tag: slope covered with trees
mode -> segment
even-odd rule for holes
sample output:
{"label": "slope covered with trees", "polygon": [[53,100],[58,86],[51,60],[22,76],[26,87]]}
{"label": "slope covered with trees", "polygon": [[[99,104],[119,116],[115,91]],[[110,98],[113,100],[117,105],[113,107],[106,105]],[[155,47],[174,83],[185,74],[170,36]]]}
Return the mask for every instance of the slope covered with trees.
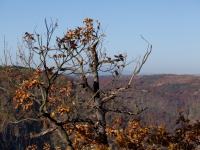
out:
{"label": "slope covered with trees", "polygon": [[[199,109],[200,91],[200,76],[186,75],[159,74],[159,75],[137,76],[132,84],[134,88],[128,91],[122,96],[127,97],[132,97],[124,100],[123,103],[119,103],[120,106],[124,105],[128,103],[128,109],[133,108],[136,104],[142,107],[149,107],[145,111],[138,115],[137,114],[137,118],[140,119],[148,124],[155,125],[164,125],[167,129],[172,130],[175,128],[174,124],[177,118],[177,116],[180,110],[183,110],[185,115],[189,119],[193,122],[200,119]],[[125,76],[119,80],[115,85],[116,86],[124,83],[130,77]],[[100,78],[102,85],[108,81],[109,77]]]}
{"label": "slope covered with trees", "polygon": [[[151,79],[151,77],[152,76],[147,77],[143,77],[141,86],[147,86],[144,84],[149,84],[149,88],[151,88],[152,89],[151,98],[152,103],[148,103],[146,98],[146,101],[150,108],[156,108],[159,112],[157,117],[155,118],[159,118],[159,115],[163,116],[163,123],[165,118],[166,125],[166,127],[168,123],[174,121],[170,119],[174,118],[181,109],[184,110],[185,114],[191,121],[195,121],[200,119],[199,110],[199,103],[200,97],[199,93],[200,85],[200,77],[198,76],[182,75],[154,75],[152,78],[159,78],[157,79]],[[165,115],[163,114],[166,114],[170,116],[168,117]],[[166,118],[169,118],[169,120],[166,120]],[[169,129],[173,127],[169,126]]]}

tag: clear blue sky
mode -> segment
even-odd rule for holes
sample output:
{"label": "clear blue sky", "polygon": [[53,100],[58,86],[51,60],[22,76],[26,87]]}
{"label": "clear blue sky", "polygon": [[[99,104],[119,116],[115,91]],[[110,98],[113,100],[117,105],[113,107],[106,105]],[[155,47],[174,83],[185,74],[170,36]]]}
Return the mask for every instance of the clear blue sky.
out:
{"label": "clear blue sky", "polygon": [[[55,34],[60,36],[69,29],[73,29],[78,26],[83,26],[82,21],[87,17],[94,19],[98,19],[101,23],[102,27],[106,27],[106,41],[110,41],[105,46],[109,55],[113,55],[115,53],[127,51],[129,59],[134,58],[139,55],[143,55],[146,51],[146,44],[140,37],[142,34],[153,46],[153,51],[142,70],[143,73],[151,73],[194,74],[200,74],[200,0],[144,0],[100,0],[60,0],[56,1],[50,0],[0,0],[0,39],[1,57],[3,54],[3,40],[5,36],[10,48],[14,54],[17,49],[17,39],[21,39],[22,35],[26,32],[33,32],[36,25],[38,33],[44,33],[45,29],[44,22],[45,17],[49,22],[51,17],[55,22],[58,18],[58,28]],[[126,70],[131,70],[135,67],[131,65],[126,68]]]}

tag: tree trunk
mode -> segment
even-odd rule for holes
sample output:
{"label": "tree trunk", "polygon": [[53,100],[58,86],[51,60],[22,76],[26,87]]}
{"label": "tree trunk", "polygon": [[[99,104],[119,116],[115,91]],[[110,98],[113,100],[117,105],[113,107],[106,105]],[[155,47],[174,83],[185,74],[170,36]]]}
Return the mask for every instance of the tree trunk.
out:
{"label": "tree trunk", "polygon": [[107,137],[106,132],[106,125],[105,114],[103,110],[102,103],[100,98],[99,83],[98,73],[96,73],[95,76],[93,84],[94,92],[96,94],[94,98],[94,106],[96,113],[96,118],[98,121],[97,132],[101,139],[101,143],[105,145],[108,145]]}
{"label": "tree trunk", "polygon": [[62,142],[67,146],[65,147],[71,149],[69,150],[74,150],[73,145],[72,147],[72,142],[70,141],[68,136],[66,132],[63,128],[62,126],[58,126],[57,130],[55,130],[59,133],[58,134],[62,140]]}

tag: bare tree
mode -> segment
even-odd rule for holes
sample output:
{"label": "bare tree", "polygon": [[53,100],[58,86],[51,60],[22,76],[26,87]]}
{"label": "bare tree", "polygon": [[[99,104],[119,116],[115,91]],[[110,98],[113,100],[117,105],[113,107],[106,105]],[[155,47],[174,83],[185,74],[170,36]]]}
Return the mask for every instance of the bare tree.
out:
{"label": "bare tree", "polygon": [[[140,113],[145,109],[139,109],[134,112],[126,110],[122,110],[109,106],[109,102],[118,97],[119,93],[124,92],[131,88],[131,84],[135,76],[138,74],[148,58],[152,50],[152,46],[142,37],[147,44],[147,51],[141,60],[136,59],[126,63],[127,54],[116,54],[112,57],[107,56],[104,46],[104,42],[105,34],[98,21],[94,21],[88,17],[82,22],[86,25],[83,27],[78,27],[73,30],[68,30],[66,34],[62,37],[56,37],[56,42],[54,46],[51,41],[54,32],[58,25],[56,21],[55,25],[52,21],[49,26],[45,19],[46,31],[45,38],[36,32],[33,34],[26,32],[23,38],[23,43],[18,46],[19,51],[18,56],[19,60],[15,66],[4,65],[4,71],[10,81],[16,88],[13,100],[18,111],[23,111],[22,115],[15,117],[10,117],[11,123],[19,123],[25,121],[35,121],[44,122],[48,125],[46,129],[41,129],[41,133],[30,133],[31,138],[39,137],[51,132],[57,132],[62,142],[67,147],[74,149],[81,146],[102,145],[108,146],[108,141],[106,131],[107,120],[105,116],[107,112],[119,113],[132,115]],[[120,77],[124,67],[133,62],[137,64],[130,78],[123,86],[117,87],[108,86]],[[109,82],[100,87],[99,71],[108,72],[113,76]],[[69,77],[74,75],[79,78],[69,79]],[[92,79],[92,86],[87,80]],[[110,90],[105,90],[105,87],[110,87]]]}

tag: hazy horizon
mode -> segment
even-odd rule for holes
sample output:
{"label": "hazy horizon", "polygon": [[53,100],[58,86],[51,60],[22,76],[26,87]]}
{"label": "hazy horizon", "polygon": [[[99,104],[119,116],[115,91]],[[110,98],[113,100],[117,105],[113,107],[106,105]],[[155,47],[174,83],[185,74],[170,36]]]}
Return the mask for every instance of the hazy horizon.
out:
{"label": "hazy horizon", "polygon": [[[75,1],[29,1],[21,0],[19,1],[0,1],[1,24],[0,25],[0,43],[1,49],[0,58],[3,57],[4,39],[4,35],[8,44],[8,48],[12,53],[14,58],[17,51],[17,43],[22,41],[22,37],[25,32],[33,33],[35,28],[38,33],[42,33],[44,38],[45,28],[44,19],[46,18],[48,22],[58,20],[58,27],[52,39],[52,46],[55,42],[55,36],[61,37],[66,33],[67,29],[73,29],[79,26],[83,26],[82,21],[87,17],[99,20],[103,29],[106,29],[106,36],[104,48],[106,48],[108,55],[112,57],[115,54],[126,52],[128,56],[127,63],[138,56],[142,57],[145,53],[147,48],[147,43],[140,37],[141,35],[153,45],[153,50],[146,63],[141,71],[142,73],[169,74],[200,74],[200,18],[200,1],[196,0],[190,1],[182,0],[172,1],[174,0],[162,1],[155,0],[149,1],[89,1]],[[136,67],[132,64],[124,69],[131,71]]]}

